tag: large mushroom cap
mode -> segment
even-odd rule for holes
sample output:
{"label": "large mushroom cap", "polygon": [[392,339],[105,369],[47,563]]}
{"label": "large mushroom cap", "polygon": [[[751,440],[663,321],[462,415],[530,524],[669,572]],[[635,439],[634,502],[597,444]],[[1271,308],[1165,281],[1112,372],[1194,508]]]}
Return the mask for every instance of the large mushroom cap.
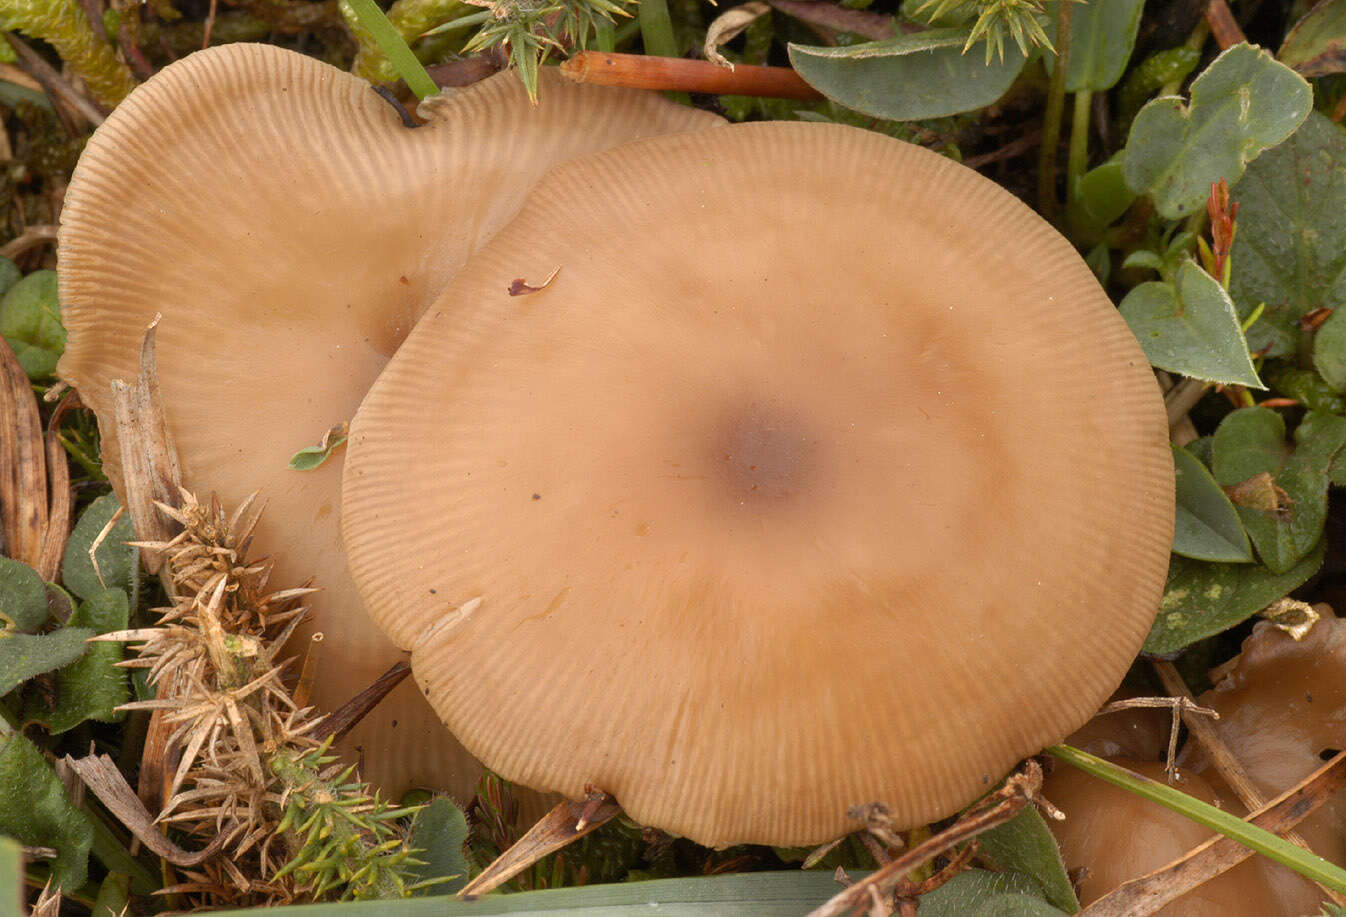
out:
{"label": "large mushroom cap", "polygon": [[[1173,523],[1173,477],[1162,401],[1141,350],[1090,272],[1063,237],[1003,190],[953,161],[875,134],[828,124],[744,125],[635,143],[557,168],[538,185],[518,217],[455,278],[378,380],[357,415],[343,482],[343,530],[353,575],[376,621],[411,654],[416,678],[452,730],[491,767],[516,782],[578,796],[589,783],[613,793],[634,818],[707,843],[813,843],[847,831],[849,806],[881,800],[908,826],[943,816],[987,790],[1015,761],[1080,726],[1117,685],[1149,629],[1165,577]],[[560,267],[551,285],[523,297],[506,292],[517,277],[536,284]]]}
{"label": "large mushroom cap", "polygon": [[[331,711],[402,656],[366,617],[346,572],[337,531],[340,460],[306,474],[287,469],[289,456],[353,414],[364,393],[414,322],[469,254],[513,216],[532,182],[554,163],[638,137],[717,124],[720,119],[644,94],[570,85],[543,72],[540,105],[532,106],[515,77],[504,74],[461,92],[437,108],[429,125],[410,131],[364,81],[302,55],[263,45],[231,44],[192,55],[162,71],[128,98],[93,137],[72,179],[61,222],[59,284],[70,342],[58,369],[102,419],[106,468],[120,488],[108,381],[134,377],[141,335],[157,311],[164,314],[158,332],[159,373],[188,486],[218,493],[231,506],[258,488],[268,506],[253,547],[277,558],[272,582],[293,586],[312,577],[324,591],[314,599],[314,627],[327,634],[313,702]],[[478,774],[409,683],[358,728],[349,743],[362,748],[366,775],[394,792],[414,781],[470,792]]]}

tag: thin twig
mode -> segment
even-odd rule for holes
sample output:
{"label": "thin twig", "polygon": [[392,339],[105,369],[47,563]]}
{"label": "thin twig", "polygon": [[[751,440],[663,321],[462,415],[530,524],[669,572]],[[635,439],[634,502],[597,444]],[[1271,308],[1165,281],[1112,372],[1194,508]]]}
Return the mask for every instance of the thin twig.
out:
{"label": "thin twig", "polygon": [[1177,426],[1206,393],[1210,383],[1186,377],[1165,395],[1165,403],[1166,413],[1170,428]]}
{"label": "thin twig", "polygon": [[1037,146],[1041,140],[1042,132],[1040,128],[1030,131],[998,149],[991,152],[970,157],[963,160],[963,165],[973,169],[978,169],[989,164],[1013,158],[1027,152]]}
{"label": "thin twig", "polygon": [[1104,715],[1124,710],[1140,708],[1169,710],[1171,714],[1170,734],[1165,763],[1166,779],[1173,784],[1177,778],[1176,758],[1180,724],[1187,714],[1219,719],[1219,714],[1214,709],[1199,706],[1190,696],[1175,696],[1173,697],[1141,697],[1124,699],[1107,704],[1097,712],[1094,716]]}
{"label": "thin twig", "polygon": [[67,131],[73,137],[79,136],[81,131],[64,109],[68,108],[96,126],[101,125],[106,116],[94,102],[81,93],[49,63],[26,43],[11,33],[5,33],[4,37],[8,41],[24,70],[40,84],[51,100]]}
{"label": "thin twig", "polygon": [[[894,16],[848,8],[818,0],[767,0],[773,8],[812,25],[820,25],[830,29],[857,34],[873,40],[882,40],[896,37],[899,27]],[[903,27],[902,32],[913,31]]]}
{"label": "thin twig", "polygon": [[474,900],[498,887],[547,855],[592,832],[621,813],[621,808],[612,796],[594,788],[589,788],[587,799],[579,801],[568,800],[558,804],[457,894],[460,899]]}
{"label": "thin twig", "polygon": [[57,240],[58,227],[54,225],[42,224],[28,226],[25,231],[0,248],[0,256],[13,260],[26,251],[41,245],[53,243]]}
{"label": "thin twig", "polygon": [[314,738],[321,742],[330,736],[339,740],[357,724],[389,693],[408,676],[411,670],[407,662],[399,661],[367,687],[327,717],[314,731]]}
{"label": "thin twig", "polygon": [[880,900],[891,893],[910,871],[985,831],[1011,819],[1036,798],[1041,785],[1042,773],[1039,765],[1031,760],[1025,763],[1021,771],[1011,776],[1004,787],[987,797],[953,825],[933,836],[907,853],[847,888],[810,913],[807,917],[837,917],[871,905],[876,894]]}
{"label": "thin twig", "polygon": [[714,94],[727,94],[817,101],[825,98],[789,68],[737,65],[732,72],[709,62],[639,55],[581,51],[559,65],[562,75],[576,82],[665,91],[681,91]]}
{"label": "thin twig", "polygon": [[1225,0],[1211,0],[1205,11],[1205,19],[1211,29],[1211,33],[1222,50],[1247,41],[1246,37]]}

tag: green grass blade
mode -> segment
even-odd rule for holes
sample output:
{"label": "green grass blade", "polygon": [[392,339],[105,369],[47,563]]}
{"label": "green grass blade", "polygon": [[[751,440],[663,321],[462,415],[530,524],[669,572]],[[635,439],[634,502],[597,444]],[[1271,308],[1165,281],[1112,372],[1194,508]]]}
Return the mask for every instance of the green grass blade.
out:
{"label": "green grass blade", "polygon": [[[454,901],[442,897],[316,905],[287,908],[283,913],[306,917],[491,917],[495,915],[526,915],[562,913],[578,917],[643,917],[654,914],[682,917],[803,917],[843,889],[827,871],[794,871],[727,875],[609,884],[513,894],[493,894],[473,902]],[[216,917],[250,917],[255,911],[220,911]]]}
{"label": "green grass blade", "polygon": [[1346,870],[1269,832],[1160,782],[1144,777],[1112,763],[1067,745],[1054,745],[1045,750],[1053,756],[1092,775],[1166,807],[1235,841],[1279,863],[1324,886],[1340,892],[1346,892]]}
{"label": "green grass blade", "polygon": [[637,11],[637,17],[642,37],[645,54],[666,57],[678,57],[678,50],[670,15],[666,0],[642,0]]}
{"label": "green grass blade", "polygon": [[373,0],[349,0],[350,7],[377,43],[393,68],[418,98],[423,99],[438,93],[438,88],[400,34]]}

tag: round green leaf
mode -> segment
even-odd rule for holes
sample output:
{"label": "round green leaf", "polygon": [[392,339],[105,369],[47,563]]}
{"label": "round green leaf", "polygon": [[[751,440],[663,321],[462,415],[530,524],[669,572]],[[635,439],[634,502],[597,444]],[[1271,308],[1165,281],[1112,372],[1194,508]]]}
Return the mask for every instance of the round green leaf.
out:
{"label": "round green leaf", "polygon": [[88,599],[110,588],[132,592],[132,579],[137,570],[137,550],[126,543],[134,539],[134,531],[128,514],[123,514],[100,543],[96,552],[97,570],[90,556],[90,549],[113,517],[121,508],[115,496],[109,494],[96,499],[82,514],[67,540],[62,566],[62,579],[67,588],[82,599]]}
{"label": "round green leaf", "polygon": [[1244,43],[1225,50],[1192,84],[1190,106],[1178,97],[1162,97],[1146,104],[1133,121],[1126,145],[1125,172],[1127,184],[1134,192],[1152,195],[1161,217],[1177,220],[1205,206],[1211,184],[1223,178],[1232,185],[1242,176],[1246,164],[1264,150],[1286,140],[1303,121],[1312,107],[1312,93],[1307,81],[1260,49]]}
{"label": "round green leaf", "polygon": [[408,842],[420,864],[412,866],[410,870],[419,882],[430,883],[417,891],[418,895],[452,895],[466,884],[469,867],[464,854],[464,844],[467,840],[468,826],[463,812],[447,798],[440,797],[433,800],[416,814]]}
{"label": "round green leaf", "polygon": [[1173,552],[1193,559],[1221,562],[1249,562],[1253,560],[1251,546],[1235,508],[1205,466],[1187,451],[1175,446],[1173,450],[1177,480],[1176,495],[1177,503]]}
{"label": "round green leaf", "polygon": [[[1302,333],[1298,322],[1305,313],[1321,307],[1339,310],[1346,308],[1346,131],[1325,116],[1314,111],[1289,140],[1253,161],[1233,192],[1239,203],[1238,230],[1231,252],[1230,292],[1242,316],[1246,317],[1260,304],[1266,304],[1263,316],[1249,329],[1250,346],[1271,356],[1296,354]],[[1316,367],[1332,385],[1346,391],[1346,356],[1335,336],[1341,325],[1322,340],[1328,326],[1340,320],[1334,316],[1317,333],[1313,352]]]}
{"label": "round green leaf", "polygon": [[0,299],[0,332],[14,351],[25,372],[33,379],[51,376],[65,347],[66,332],[61,322],[57,291],[56,271],[43,270],[31,273],[13,285]]}
{"label": "round green leaf", "polygon": [[0,624],[18,631],[31,633],[40,629],[46,622],[48,615],[45,585],[34,569],[16,560],[0,556]]}
{"label": "round green leaf", "polygon": [[1284,422],[1280,415],[1271,409],[1260,407],[1251,407],[1233,411],[1224,418],[1214,434],[1212,445],[1212,472],[1216,481],[1222,486],[1236,485],[1264,472],[1275,472],[1283,465],[1289,453]]}

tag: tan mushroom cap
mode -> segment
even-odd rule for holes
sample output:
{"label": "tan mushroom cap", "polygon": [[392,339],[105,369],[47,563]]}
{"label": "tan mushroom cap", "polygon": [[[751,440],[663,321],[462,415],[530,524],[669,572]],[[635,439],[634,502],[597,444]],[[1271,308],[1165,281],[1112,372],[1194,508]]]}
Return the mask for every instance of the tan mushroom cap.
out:
{"label": "tan mushroom cap", "polygon": [[[330,711],[404,656],[368,621],[346,572],[337,531],[340,456],[315,472],[289,471],[288,457],[351,414],[415,320],[471,252],[513,216],[531,184],[552,164],[637,137],[714,125],[720,120],[647,94],[571,85],[543,72],[540,105],[531,107],[515,76],[499,75],[446,100],[426,126],[410,131],[365,82],[308,57],[268,46],[235,43],[192,55],[160,72],[122,104],[92,139],[68,188],[60,238],[60,290],[70,342],[58,369],[102,419],[107,470],[120,487],[107,382],[133,376],[141,334],[156,312],[165,315],[158,331],[158,358],[164,396],[189,487],[217,491],[231,506],[259,487],[268,506],[254,550],[276,556],[275,584],[293,585],[313,577],[324,592],[314,599],[315,627],[326,634],[314,704]],[[469,793],[479,773],[408,682],[354,732],[348,744],[362,748],[366,775],[394,792],[415,781]]]}
{"label": "tan mushroom cap", "polygon": [[[430,701],[471,751],[508,779],[578,797],[589,783],[613,793],[634,819],[710,844],[818,842],[849,830],[848,807],[881,800],[908,826],[943,816],[985,792],[1016,761],[1080,726],[1117,685],[1149,629],[1165,577],[1173,524],[1173,477],[1161,396],[1138,345],[1070,244],[1009,194],[966,168],[914,146],[841,126],[769,122],[644,141],[558,167],[537,186],[517,219],[472,259],[405,342],[356,415],[343,484],[343,530],[353,575],[376,621],[404,648]],[[508,296],[514,278],[539,282],[560,267],[552,284],[532,295]]]}

